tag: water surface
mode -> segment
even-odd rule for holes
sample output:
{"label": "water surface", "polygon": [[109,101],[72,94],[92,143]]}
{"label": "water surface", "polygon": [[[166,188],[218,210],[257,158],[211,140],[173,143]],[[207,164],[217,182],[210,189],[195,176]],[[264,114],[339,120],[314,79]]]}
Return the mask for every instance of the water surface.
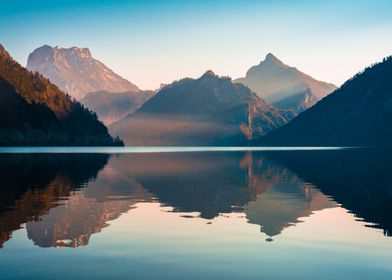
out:
{"label": "water surface", "polygon": [[65,149],[61,148],[9,148],[0,155],[1,188],[0,205],[0,279],[116,279],[171,279],[175,278],[202,279],[392,279],[392,171],[392,152],[387,150],[326,148],[322,149],[304,149],[236,150],[212,149],[204,152],[199,148],[161,151],[157,148],[130,151],[84,148]]}

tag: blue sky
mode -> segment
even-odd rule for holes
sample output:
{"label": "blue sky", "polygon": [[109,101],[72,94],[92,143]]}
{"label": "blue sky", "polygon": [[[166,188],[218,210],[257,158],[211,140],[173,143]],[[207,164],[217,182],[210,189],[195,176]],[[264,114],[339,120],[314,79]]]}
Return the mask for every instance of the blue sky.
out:
{"label": "blue sky", "polygon": [[249,67],[260,62],[269,51],[285,62],[319,79],[339,85],[364,67],[392,54],[392,0],[355,1],[314,1],[228,0],[146,1],[128,0],[76,1],[70,0],[42,1],[4,0],[0,12],[0,41],[22,65],[26,65],[27,55],[37,47],[46,44],[52,45],[88,47],[94,56],[118,73],[142,88],[156,88],[161,83],[167,83],[183,77],[198,77],[209,68],[221,75],[228,75],[234,78],[243,76]]}

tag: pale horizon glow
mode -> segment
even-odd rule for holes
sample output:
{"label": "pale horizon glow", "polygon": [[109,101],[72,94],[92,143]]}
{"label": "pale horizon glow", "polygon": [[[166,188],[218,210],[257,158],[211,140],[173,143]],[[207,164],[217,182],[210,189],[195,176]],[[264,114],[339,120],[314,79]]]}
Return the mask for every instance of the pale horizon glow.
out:
{"label": "pale horizon glow", "polygon": [[219,75],[235,78],[243,77],[250,67],[260,63],[269,51],[287,64],[293,66],[317,79],[339,85],[364,68],[392,54],[392,2],[386,0],[364,1],[315,1],[305,0],[300,2],[284,0],[278,1],[267,0],[259,1],[246,0],[186,1],[150,1],[126,0],[80,1],[72,0],[46,1],[15,0],[10,3],[3,3],[0,13],[0,41],[20,64],[26,65],[28,54],[44,44],[68,47],[89,47],[93,56],[117,73],[143,89],[157,89],[161,83],[168,83],[186,77],[197,78],[210,69]]}

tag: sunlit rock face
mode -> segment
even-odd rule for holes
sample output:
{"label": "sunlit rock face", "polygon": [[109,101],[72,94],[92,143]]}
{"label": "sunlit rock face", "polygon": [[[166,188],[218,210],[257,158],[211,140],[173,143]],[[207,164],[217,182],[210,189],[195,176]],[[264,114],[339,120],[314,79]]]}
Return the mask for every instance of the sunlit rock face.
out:
{"label": "sunlit rock face", "polygon": [[297,114],[309,108],[336,89],[335,85],[317,80],[302,72],[293,67],[288,66],[278,59],[273,54],[269,53],[263,61],[258,65],[251,67],[247,72],[245,77],[234,80],[234,82],[246,85],[260,97],[271,103],[278,108],[292,111]]}
{"label": "sunlit rock face", "polygon": [[102,90],[113,92],[139,91],[138,87],[115,73],[101,62],[93,58],[88,48],[70,47],[72,48],[54,47],[45,45],[36,49],[29,55],[27,63],[27,68],[32,71],[37,71],[47,78],[65,92],[77,99],[83,98],[87,93]]}
{"label": "sunlit rock face", "polygon": [[110,126],[111,132],[125,140],[127,145],[159,145],[170,146],[177,145],[181,146],[204,145],[238,145],[245,144],[252,139],[257,139],[274,129],[287,123],[287,116],[260,98],[248,88],[240,84],[234,84],[229,77],[218,77],[212,71],[208,71],[198,79],[187,78],[175,82],[162,88],[157,94],[146,102],[137,112]]}

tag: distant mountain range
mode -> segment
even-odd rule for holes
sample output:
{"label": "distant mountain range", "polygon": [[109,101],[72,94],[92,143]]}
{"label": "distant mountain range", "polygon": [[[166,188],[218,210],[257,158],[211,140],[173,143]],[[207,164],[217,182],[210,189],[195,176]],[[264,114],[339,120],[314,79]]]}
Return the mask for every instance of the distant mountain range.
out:
{"label": "distant mountain range", "polygon": [[258,65],[251,67],[247,72],[245,77],[234,80],[235,83],[241,83],[247,86],[259,96],[279,109],[290,110],[297,114],[311,107],[324,97],[336,89],[335,85],[316,80],[293,67],[286,65],[272,54],[270,52],[264,60]]}
{"label": "distant mountain range", "polygon": [[319,102],[314,106],[301,114],[290,123],[266,136],[256,143],[263,145],[306,146],[391,146],[392,140],[392,56],[383,60],[383,62],[376,64],[366,69],[349,80],[340,88]]}
{"label": "distant mountain range", "polygon": [[153,97],[146,102],[137,112],[110,126],[110,130],[124,139],[127,145],[183,145],[187,146],[196,145],[242,145],[253,139],[257,139],[274,129],[286,123],[289,116],[266,103],[248,88],[240,84],[234,84],[229,77],[217,77],[212,71],[208,71],[198,79],[187,78],[173,83],[164,87]]}
{"label": "distant mountain range", "polygon": [[71,47],[73,48],[53,47],[45,45],[36,49],[29,55],[27,63],[27,69],[39,72],[62,90],[77,99],[83,98],[87,93],[99,91],[120,92],[124,92],[129,91],[134,92],[141,91],[138,87],[115,73],[101,62],[93,58],[88,48]]}
{"label": "distant mountain range", "polygon": [[98,121],[93,113],[86,109],[79,103],[73,100],[54,85],[37,73],[33,73],[24,68],[15,61],[12,58],[2,45],[0,45],[0,146],[6,145],[10,146],[19,145],[46,145],[50,146],[55,145],[95,145],[99,146],[116,145],[120,145],[122,141],[113,139],[109,134],[106,127],[102,123]]}
{"label": "distant mountain range", "polygon": [[[70,97],[77,98],[86,106],[95,112],[101,121],[108,125],[113,135],[120,135],[128,145],[145,145],[182,146],[207,145],[230,146],[240,145],[329,146],[389,146],[392,141],[392,126],[388,120],[392,118],[392,59],[388,58],[352,78],[336,91],[334,85],[316,80],[294,68],[286,65],[272,54],[268,54],[264,61],[248,70],[245,77],[233,81],[228,77],[220,77],[209,71],[197,79],[186,78],[161,87],[156,91],[143,91],[133,84],[119,76],[93,57],[88,49],[74,47],[70,48],[52,47],[45,45],[29,55],[28,68],[37,72],[30,72],[15,62],[4,48],[0,46],[0,145],[120,145],[121,141],[110,136],[105,126],[97,120],[96,115]],[[70,95],[64,93],[49,81],[54,83]]]}
{"label": "distant mountain range", "polygon": [[[273,55],[268,53],[264,61],[248,70],[245,78],[237,79],[233,83],[241,83],[247,86],[265,103],[264,99],[275,107],[273,115],[278,115],[285,121],[268,120],[269,116],[263,118],[264,122],[261,126],[252,120],[249,126],[238,120],[249,114],[251,116],[260,114],[260,108],[253,112],[251,108],[244,109],[247,101],[242,102],[242,117],[238,116],[238,112],[226,112],[221,116],[216,115],[212,116],[213,112],[203,112],[203,110],[217,106],[215,110],[221,114],[227,109],[224,105],[225,101],[213,103],[215,98],[203,93],[197,95],[197,103],[190,105],[195,99],[195,92],[199,91],[197,83],[186,84],[189,79],[181,81],[181,91],[192,92],[174,97],[164,94],[154,99],[144,107],[143,104],[156,93],[152,91],[142,91],[133,84],[119,76],[99,61],[92,57],[89,49],[74,47],[70,48],[52,47],[45,45],[33,51],[29,56],[27,66],[30,70],[37,71],[49,79],[60,88],[68,93],[97,114],[98,118],[107,125],[112,125],[112,131],[126,137],[129,144],[165,144],[188,145],[199,144],[208,145],[212,143],[225,145],[234,140],[228,134],[235,134],[236,141],[230,144],[245,143],[243,139],[239,140],[238,135],[243,135],[247,139],[257,139],[263,135],[289,121],[298,114],[312,106],[336,88],[334,85],[318,81],[292,67],[287,66]],[[135,136],[135,125],[145,125],[147,114],[150,121],[147,129]],[[230,133],[227,125],[232,122],[231,118],[235,118],[234,123],[240,126],[241,134],[236,134],[232,130],[235,125],[231,124]],[[168,87],[172,91],[174,86],[162,85],[158,91],[166,92]],[[222,128],[222,122],[227,122],[224,131],[215,129],[217,125]],[[126,117],[140,108],[140,112],[130,118]],[[169,103],[171,107],[165,112],[161,112]],[[204,92],[214,92],[213,86]],[[155,110],[147,111],[151,106],[155,106]],[[220,93],[229,89],[221,87]],[[125,125],[131,119],[132,126]],[[163,125],[161,117],[167,120]],[[187,107],[177,107],[180,103]],[[190,113],[199,111],[199,115]],[[237,114],[228,117],[226,114]]]}
{"label": "distant mountain range", "polygon": [[134,112],[144,104],[148,99],[152,97],[155,93],[154,91],[140,91],[136,92],[130,91],[126,92],[116,93],[105,91],[99,91],[86,94],[80,101],[80,102],[86,106],[91,110],[97,113],[99,119],[107,125],[111,124],[122,119],[128,115]]}

